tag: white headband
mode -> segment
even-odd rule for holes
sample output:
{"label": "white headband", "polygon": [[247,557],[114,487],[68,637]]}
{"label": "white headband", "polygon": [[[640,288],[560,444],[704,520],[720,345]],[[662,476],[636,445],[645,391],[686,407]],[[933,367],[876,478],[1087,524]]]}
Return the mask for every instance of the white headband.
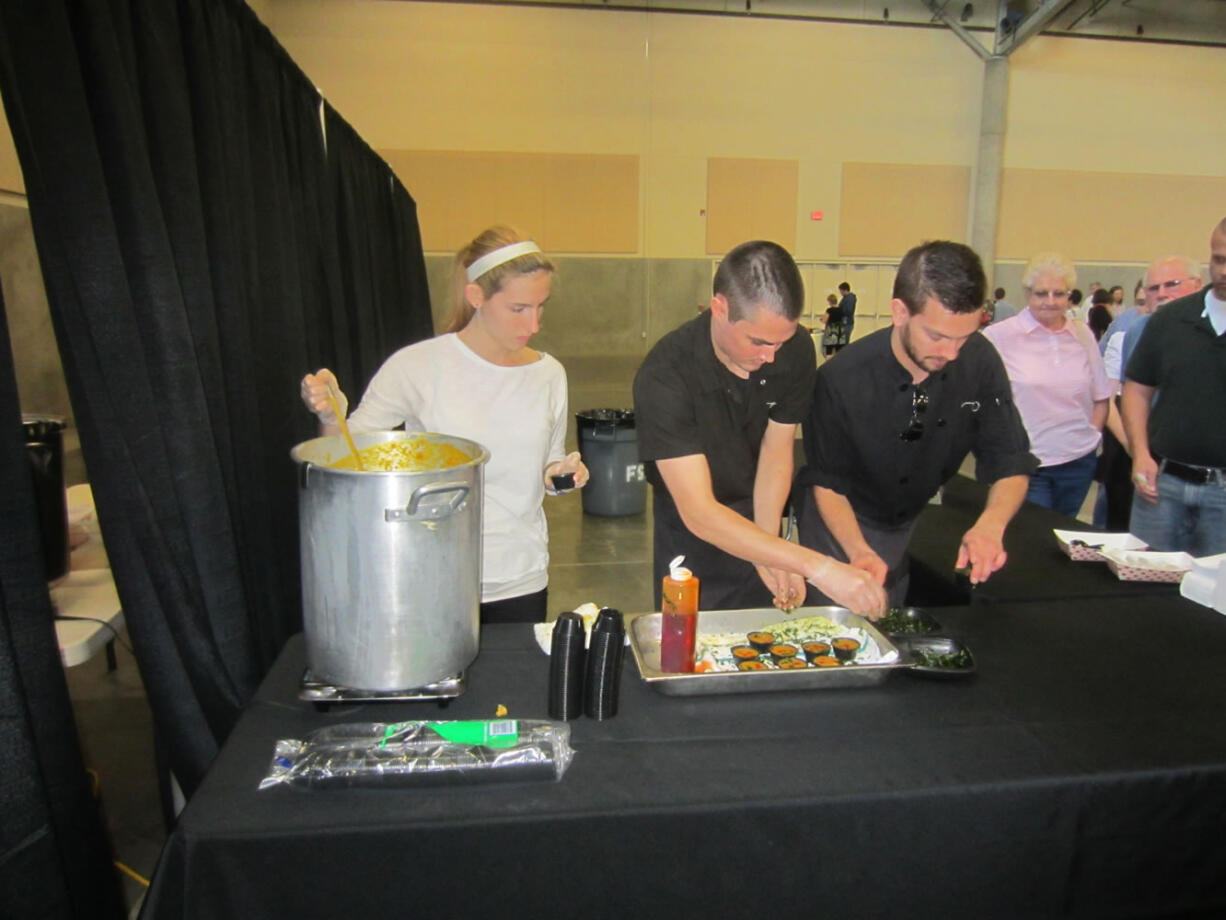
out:
{"label": "white headband", "polygon": [[532,240],[528,240],[507,245],[491,251],[476,260],[466,268],[467,282],[474,282],[480,277],[492,269],[523,255],[542,252],[539,246]]}

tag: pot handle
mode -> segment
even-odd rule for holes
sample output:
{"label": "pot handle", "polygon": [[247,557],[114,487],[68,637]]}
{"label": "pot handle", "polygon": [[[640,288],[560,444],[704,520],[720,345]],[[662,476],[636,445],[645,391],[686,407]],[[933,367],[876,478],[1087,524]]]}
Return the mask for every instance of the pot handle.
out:
{"label": "pot handle", "polygon": [[[423,485],[414,490],[406,507],[385,509],[385,522],[399,522],[425,518],[440,518],[448,516],[458,511],[464,503],[470,490],[469,484],[464,482],[439,482]],[[444,494],[451,492],[455,493],[448,503],[442,504],[432,504],[421,508],[421,501],[428,496]]]}

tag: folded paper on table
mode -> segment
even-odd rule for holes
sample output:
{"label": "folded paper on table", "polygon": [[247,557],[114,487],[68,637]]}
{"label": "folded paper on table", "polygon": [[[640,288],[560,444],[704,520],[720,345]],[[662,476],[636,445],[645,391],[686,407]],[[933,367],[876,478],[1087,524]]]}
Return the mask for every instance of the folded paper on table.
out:
{"label": "folded paper on table", "polygon": [[1129,533],[1102,533],[1074,531],[1055,529],[1054,533],[1062,551],[1074,561],[1106,561],[1100,550],[1110,548],[1122,550],[1145,550],[1148,544]]}
{"label": "folded paper on table", "polygon": [[1186,573],[1194,568],[1194,558],[1183,552],[1158,552],[1121,550],[1104,547],[1102,553],[1110,569],[1121,580],[1129,581],[1180,582]]}
{"label": "folded paper on table", "polygon": [[1214,609],[1222,613],[1226,613],[1226,553],[1212,556],[1202,557],[1194,559],[1194,569],[1184,576],[1180,586],[1180,593],[1183,597]]}
{"label": "folded paper on table", "polygon": [[[585,647],[590,646],[592,628],[601,608],[591,602],[578,606],[573,612],[577,613],[583,621],[585,633]],[[550,655],[552,643],[552,634],[555,621],[533,624],[534,637],[538,645],[545,654]],[[629,644],[628,636],[625,644]]]}

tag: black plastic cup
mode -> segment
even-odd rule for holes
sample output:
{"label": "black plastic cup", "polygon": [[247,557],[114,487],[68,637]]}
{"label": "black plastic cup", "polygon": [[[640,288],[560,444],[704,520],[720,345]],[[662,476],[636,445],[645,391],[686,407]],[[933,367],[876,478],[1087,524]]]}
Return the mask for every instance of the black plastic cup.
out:
{"label": "black plastic cup", "polygon": [[585,644],[585,633],[582,619],[577,613],[567,612],[559,615],[553,627],[551,645],[548,709],[551,718],[566,721],[580,717],[584,710]]}
{"label": "black plastic cup", "polygon": [[587,657],[584,690],[584,712],[588,717],[600,720],[612,718],[617,714],[620,682],[624,655],[625,630],[623,617],[620,611],[604,608],[600,612],[594,625]]}

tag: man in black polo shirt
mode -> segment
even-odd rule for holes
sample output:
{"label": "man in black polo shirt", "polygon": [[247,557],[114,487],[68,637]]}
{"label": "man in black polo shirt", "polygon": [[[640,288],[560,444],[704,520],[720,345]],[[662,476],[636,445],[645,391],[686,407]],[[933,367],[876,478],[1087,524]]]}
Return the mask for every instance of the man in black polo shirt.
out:
{"label": "man in black polo shirt", "polygon": [[655,598],[659,605],[660,583],[673,556],[686,555],[686,565],[701,579],[700,606],[706,610],[798,605],[805,595],[805,579],[819,584],[837,603],[874,618],[884,612],[885,594],[868,574],[779,537],[781,514],[791,485],[795,430],[808,408],[816,362],[812,340],[797,326],[804,299],[800,274],[790,255],[774,242],[756,241],[740,245],[724,258],[716,273],[710,309],[663,337],[650,351],[635,377],[634,394],[638,448],[653,487]]}
{"label": "man in black polo shirt", "polygon": [[1125,367],[1121,414],[1132,451],[1134,494],[1129,530],[1157,551],[1185,551],[1197,557],[1226,552],[1226,220],[1222,220],[1211,233],[1210,285],[1205,289],[1172,301],[1151,315]]}
{"label": "man in black polo shirt", "polygon": [[[962,540],[955,568],[969,565],[971,582],[980,583],[1004,564],[1003,531],[1024,500],[1031,471],[1036,467],[1002,361],[992,344],[977,333],[987,280],[976,253],[962,244],[936,240],[917,247],[905,254],[893,285],[892,327],[871,333],[843,350],[818,370],[812,407],[803,425],[807,466],[799,473],[796,506],[801,543],[866,570],[887,589],[892,607],[904,603],[907,584],[905,551],[918,514],[943,483],[953,476],[968,452],[975,452],[978,479],[991,483],[984,511]],[[830,602],[819,592],[810,590],[808,604]]]}

